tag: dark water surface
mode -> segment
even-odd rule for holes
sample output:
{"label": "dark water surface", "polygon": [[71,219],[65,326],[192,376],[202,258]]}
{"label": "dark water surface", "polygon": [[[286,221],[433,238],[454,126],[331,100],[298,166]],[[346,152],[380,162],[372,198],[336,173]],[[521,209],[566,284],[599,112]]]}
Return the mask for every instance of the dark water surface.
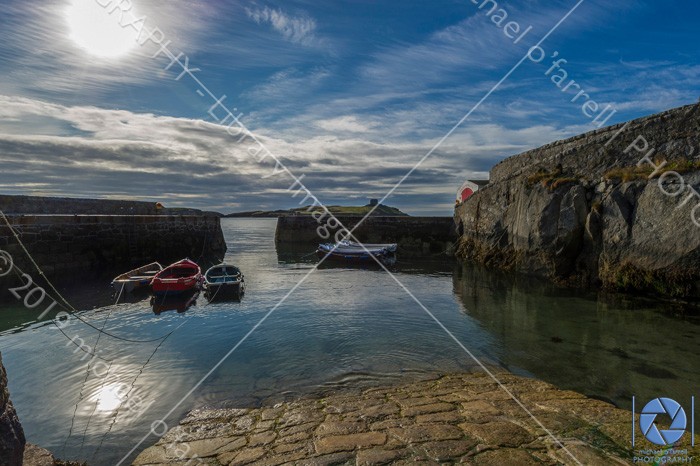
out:
{"label": "dark water surface", "polygon": [[[83,459],[93,464],[115,464],[148,433],[151,423],[176,407],[166,421],[172,427],[187,410],[202,406],[252,406],[305,394],[411,380],[435,373],[476,370],[474,362],[389,275],[380,270],[325,266],[310,275],[285,299],[289,291],[310,272],[316,260],[309,249],[277,251],[273,242],[275,219],[223,219],[223,225],[229,248],[227,259],[242,268],[249,288],[242,302],[208,304],[202,295],[186,312],[168,311],[155,315],[148,299],[108,306],[107,282],[89,286],[69,299],[81,306],[81,318],[111,335],[103,334],[73,317],[66,322],[61,333],[51,321],[35,322],[39,312],[4,303],[0,309],[0,348],[9,376],[11,394],[29,440],[48,448],[64,459]],[[398,278],[464,345],[486,364],[497,365],[630,408],[632,395],[644,400],[663,395],[683,402],[696,393],[700,376],[700,326],[697,319],[680,317],[656,302],[600,301],[595,294],[582,294],[462,265],[445,258],[404,259],[400,256],[393,270]],[[200,384],[203,377],[273,308],[268,318]],[[77,348],[78,338],[102,359],[93,359]],[[131,342],[122,340],[154,340],[171,333],[165,341]],[[156,441],[152,436],[137,451]]]}

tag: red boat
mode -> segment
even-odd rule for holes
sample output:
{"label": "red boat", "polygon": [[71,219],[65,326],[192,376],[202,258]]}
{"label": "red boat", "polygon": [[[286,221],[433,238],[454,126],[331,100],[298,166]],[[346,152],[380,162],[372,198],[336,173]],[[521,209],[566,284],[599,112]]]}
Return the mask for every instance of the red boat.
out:
{"label": "red boat", "polygon": [[184,259],[180,261],[170,265],[157,274],[153,277],[152,286],[153,291],[156,295],[177,294],[200,289],[203,282],[203,277],[200,267],[194,262],[188,259]]}

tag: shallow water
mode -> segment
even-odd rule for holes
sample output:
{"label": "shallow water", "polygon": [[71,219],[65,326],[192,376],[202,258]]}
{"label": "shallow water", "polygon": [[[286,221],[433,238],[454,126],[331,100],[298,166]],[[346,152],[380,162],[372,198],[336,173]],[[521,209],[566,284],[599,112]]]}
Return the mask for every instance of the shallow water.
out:
{"label": "shallow water", "polygon": [[[389,275],[377,268],[357,269],[326,265],[310,274],[316,259],[306,247],[277,251],[273,240],[275,219],[223,219],[223,225],[229,248],[226,259],[243,269],[248,287],[242,302],[207,303],[202,295],[186,312],[166,311],[156,316],[147,298],[140,301],[105,306],[110,294],[102,282],[70,297],[84,309],[81,318],[110,334],[101,333],[74,318],[63,323],[63,334],[52,322],[35,322],[37,312],[4,304],[0,316],[0,348],[10,379],[11,394],[29,441],[40,444],[65,459],[84,459],[93,464],[115,464],[148,433],[151,423],[172,411],[166,420],[172,427],[187,410],[202,406],[251,406],[306,394],[411,380],[436,373],[479,369],[475,363]],[[481,361],[630,407],[633,394],[641,400],[663,395],[684,401],[694,394],[700,380],[700,327],[697,320],[674,316],[661,303],[629,302],[606,303],[594,295],[561,290],[535,282],[461,265],[447,258],[401,259],[392,268],[397,279]],[[76,346],[79,338],[102,359],[93,359]],[[170,334],[164,341],[128,342],[121,339],[152,340]],[[230,355],[226,356],[252,328],[256,328]],[[136,452],[157,440],[151,435]]]}

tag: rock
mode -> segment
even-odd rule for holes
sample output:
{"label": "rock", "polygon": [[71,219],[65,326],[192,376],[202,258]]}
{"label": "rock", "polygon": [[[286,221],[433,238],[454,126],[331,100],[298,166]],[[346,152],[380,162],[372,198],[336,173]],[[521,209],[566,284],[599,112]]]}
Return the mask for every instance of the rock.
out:
{"label": "rock", "polygon": [[491,446],[514,447],[518,447],[525,443],[528,443],[534,440],[534,436],[523,428],[511,422],[495,421],[482,424],[469,424],[462,426],[463,430],[473,437],[478,439],[485,444]]}
{"label": "rock", "polygon": [[367,432],[362,433],[324,437],[316,442],[316,449],[318,453],[322,454],[353,450],[357,448],[381,445],[385,443],[387,438],[386,434],[378,432]]}
{"label": "rock", "polygon": [[9,391],[7,385],[7,374],[2,363],[2,357],[0,353],[0,466],[22,466],[26,440],[25,439],[23,430],[18,417],[10,399]]}
{"label": "rock", "polygon": [[23,466],[55,466],[56,461],[53,455],[47,450],[32,444],[27,443],[23,455]]}
{"label": "rock", "polygon": [[[504,160],[491,169],[491,182],[477,192],[466,202],[456,208],[454,218],[462,233],[456,253],[460,258],[490,266],[534,275],[561,283],[594,286],[601,284],[610,289],[637,291],[682,298],[700,298],[700,270],[696,265],[700,260],[700,196],[689,189],[700,185],[700,164],[693,165],[687,157],[690,149],[700,146],[700,104],[694,104],[633,121],[621,132],[622,124],[550,144]],[[651,179],[637,165],[646,154],[627,149],[638,136],[643,136],[669,164],[684,167],[682,175],[671,174]],[[651,166],[642,161],[641,167],[651,173]]]}

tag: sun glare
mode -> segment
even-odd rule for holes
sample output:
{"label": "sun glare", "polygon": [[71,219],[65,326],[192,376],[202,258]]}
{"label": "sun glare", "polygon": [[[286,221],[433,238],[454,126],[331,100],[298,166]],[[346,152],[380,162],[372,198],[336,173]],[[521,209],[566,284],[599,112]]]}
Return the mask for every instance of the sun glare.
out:
{"label": "sun glare", "polygon": [[118,408],[123,400],[124,394],[122,391],[124,387],[119,384],[114,384],[112,385],[104,386],[96,393],[92,397],[97,403],[96,410],[106,412],[111,412]]}
{"label": "sun glare", "polygon": [[136,46],[136,31],[131,27],[124,28],[119,25],[119,11],[115,11],[110,15],[108,9],[104,8],[97,2],[93,0],[71,0],[66,12],[66,16],[70,31],[70,38],[81,48],[92,55],[103,58],[117,58],[126,54]]}

